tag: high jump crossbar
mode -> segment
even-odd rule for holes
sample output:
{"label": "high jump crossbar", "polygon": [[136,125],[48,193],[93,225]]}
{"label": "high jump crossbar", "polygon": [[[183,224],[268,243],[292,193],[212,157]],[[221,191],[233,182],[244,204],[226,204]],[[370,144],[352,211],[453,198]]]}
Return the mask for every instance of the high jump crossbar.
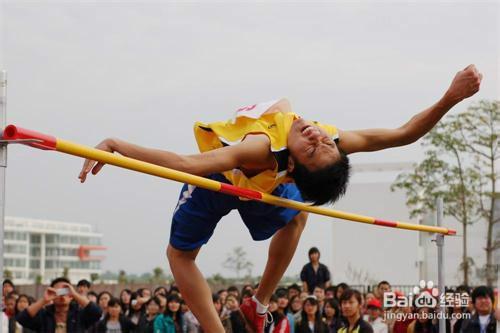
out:
{"label": "high jump crossbar", "polygon": [[270,194],[243,188],[168,168],[130,158],[75,143],[31,130],[18,127],[14,125],[8,125],[2,133],[3,143],[20,143],[44,150],[52,150],[92,160],[167,179],[189,184],[212,191],[219,192],[247,199],[264,202],[269,204],[355,222],[387,227],[448,235],[457,235],[455,230],[439,226],[422,225],[403,222],[386,220],[340,211],[318,206],[314,206],[304,203],[278,197]]}

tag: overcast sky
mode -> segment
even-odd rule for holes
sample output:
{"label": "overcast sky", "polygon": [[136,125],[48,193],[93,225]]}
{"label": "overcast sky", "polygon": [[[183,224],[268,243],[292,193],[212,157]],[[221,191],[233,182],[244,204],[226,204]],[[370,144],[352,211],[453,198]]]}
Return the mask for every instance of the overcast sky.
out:
{"label": "overcast sky", "polygon": [[[423,3],[356,2],[280,3],[240,3],[208,2],[187,4],[173,2],[129,3],[8,2],[1,6],[2,45],[0,59],[9,76],[8,122],[88,145],[94,145],[106,137],[114,136],[143,145],[191,154],[197,150],[192,131],[194,121],[226,120],[237,107],[287,96],[295,111],[304,117],[333,124],[343,129],[400,126],[418,112],[436,102],[448,87],[455,73],[473,62],[484,75],[482,89],[477,95],[454,108],[452,112],[464,110],[473,100],[499,98],[499,2]],[[108,248],[102,269],[144,272],[158,266],[167,267],[163,251],[168,241],[171,216],[181,185],[109,166],[82,186],[76,179],[82,162],[79,158],[20,147],[10,147],[7,182],[7,215],[90,223],[105,235],[104,243]],[[415,283],[416,233],[383,230],[312,216],[287,275],[297,274],[306,260],[305,251],[314,244],[323,250],[323,262],[333,265],[335,279],[345,279],[347,265],[366,268],[373,276],[403,283]],[[202,250],[199,261],[202,271],[208,275],[216,273],[232,274],[221,266],[227,253],[240,244],[251,256],[255,275],[260,275],[265,263],[268,242],[253,242],[237,214],[231,214],[220,223],[211,242]],[[354,175],[352,191],[336,207],[385,218],[408,219],[402,194],[391,194],[385,185],[378,185],[385,191],[373,190],[374,182],[391,182],[394,176]],[[423,155],[420,145],[414,145],[375,153],[352,155],[352,163],[415,162]],[[483,244],[470,244],[480,254]],[[454,244],[456,251],[460,245],[459,239]]]}

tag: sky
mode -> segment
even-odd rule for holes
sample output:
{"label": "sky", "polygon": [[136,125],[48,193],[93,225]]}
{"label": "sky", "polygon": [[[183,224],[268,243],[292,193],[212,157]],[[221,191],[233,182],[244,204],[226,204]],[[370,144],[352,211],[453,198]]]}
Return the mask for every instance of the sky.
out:
{"label": "sky", "polygon": [[[108,2],[4,1],[0,8],[1,43],[0,63],[8,72],[8,122],[91,146],[108,137],[116,137],[142,145],[187,154],[197,151],[192,129],[194,121],[227,120],[238,107],[282,97],[289,99],[295,112],[306,118],[333,124],[344,130],[375,127],[392,128],[400,126],[417,113],[437,102],[457,72],[473,62],[484,75],[481,91],[472,98],[457,105],[451,112],[460,112],[474,101],[499,98],[500,7],[498,2],[317,2]],[[77,179],[82,159],[20,147],[10,147],[6,192],[6,215],[88,223],[104,234],[103,242],[108,248],[102,269],[141,273],[160,266],[168,270],[164,252],[168,241],[171,216],[180,190],[180,184],[107,166],[97,175],[81,185]],[[305,261],[308,248],[314,244],[322,250],[322,260],[331,266],[336,283],[348,278],[348,266],[367,270],[376,278],[386,278],[399,283],[415,282],[416,233],[382,229],[311,216],[287,275],[297,275]],[[351,191],[334,207],[389,219],[409,219],[402,194],[392,193],[387,189],[395,174],[367,174],[353,175]],[[198,262],[203,274],[234,274],[220,265],[235,246],[243,246],[254,264],[253,275],[260,275],[265,264],[268,242],[253,242],[236,214],[232,213],[219,224],[213,239],[202,249]],[[423,155],[419,143],[375,153],[352,155],[352,164],[401,162],[417,162]],[[460,245],[459,239],[450,241],[451,251],[456,251]],[[469,244],[480,254],[482,243]]]}

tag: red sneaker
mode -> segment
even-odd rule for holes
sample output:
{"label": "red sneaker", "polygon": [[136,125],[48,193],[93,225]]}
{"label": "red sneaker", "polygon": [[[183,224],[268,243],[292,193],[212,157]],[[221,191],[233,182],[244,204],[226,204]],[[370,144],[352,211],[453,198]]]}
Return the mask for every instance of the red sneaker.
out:
{"label": "red sneaker", "polygon": [[258,314],[256,310],[257,303],[250,297],[247,298],[245,298],[240,306],[240,310],[249,324],[254,329],[256,333],[263,333],[265,324],[266,314]]}

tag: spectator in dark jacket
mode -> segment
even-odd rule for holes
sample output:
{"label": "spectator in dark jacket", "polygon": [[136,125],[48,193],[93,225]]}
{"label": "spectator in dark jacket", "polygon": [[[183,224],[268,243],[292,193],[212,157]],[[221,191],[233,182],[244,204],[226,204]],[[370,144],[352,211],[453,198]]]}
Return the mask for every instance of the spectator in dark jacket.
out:
{"label": "spectator in dark jacket", "polygon": [[472,301],[475,312],[471,319],[462,322],[461,333],[495,333],[496,331],[497,320],[500,320],[500,318],[495,318],[493,308],[494,296],[493,291],[490,287],[484,286],[479,286],[474,289],[472,293]]}
{"label": "spectator in dark jacket", "polygon": [[330,274],[329,270],[326,265],[319,263],[320,253],[317,247],[312,247],[309,251],[308,255],[309,257],[309,263],[304,266],[301,272],[300,277],[303,284],[303,290],[309,293],[309,294],[313,293],[315,287],[319,285],[324,288],[330,286]]}
{"label": "spectator in dark jacket", "polygon": [[56,329],[67,332],[76,333],[83,332],[89,328],[98,321],[101,315],[101,311],[98,306],[91,302],[86,297],[79,295],[66,278],[61,278],[54,279],[50,286],[46,289],[42,298],[32,304],[16,316],[16,320],[23,326],[34,331],[48,333],[56,332]]}
{"label": "spectator in dark jacket", "polygon": [[108,311],[104,319],[101,320],[97,325],[97,333],[118,332],[125,333],[129,333],[134,331],[135,326],[130,319],[129,319],[120,312],[122,312],[121,305],[119,299],[113,297],[109,300],[108,305]]}

